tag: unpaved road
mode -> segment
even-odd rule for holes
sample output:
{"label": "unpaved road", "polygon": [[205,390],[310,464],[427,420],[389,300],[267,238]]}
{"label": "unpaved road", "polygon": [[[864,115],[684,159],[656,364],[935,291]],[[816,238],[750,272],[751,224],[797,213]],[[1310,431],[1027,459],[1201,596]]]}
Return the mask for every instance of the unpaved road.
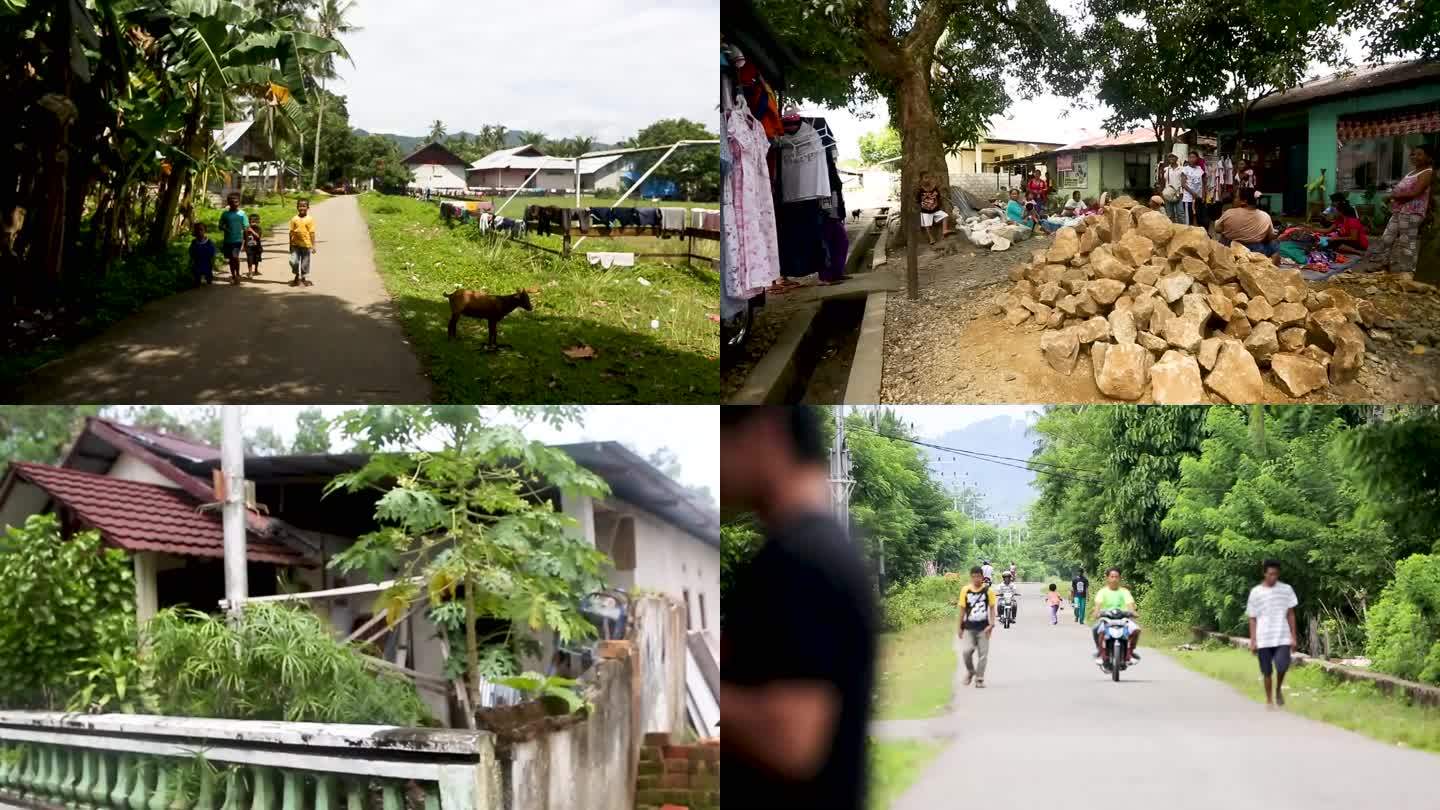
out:
{"label": "unpaved road", "polygon": [[215,272],[215,285],[189,290],[154,302],[63,357],[34,371],[20,388],[20,401],[40,403],[202,403],[311,402],[318,403],[429,402],[432,389],[391,310],[391,301],[374,266],[370,239],[355,196],[340,196],[313,205],[319,243],[312,262],[312,287],[290,287],[286,228],[274,228],[266,241],[260,276],[235,287],[228,283],[229,268]]}
{"label": "unpaved road", "polygon": [[1440,777],[1440,755],[1401,748],[1282,711],[1271,712],[1222,683],[1193,672],[1153,649],[1134,667],[1115,684],[1092,663],[1087,629],[1062,616],[1060,625],[1051,627],[1038,584],[1023,584],[1019,623],[994,632],[985,689],[957,689],[953,715],[943,720],[876,722],[872,732],[879,737],[946,737],[952,741],[905,794],[892,805],[892,810],[930,810],[1000,800],[1024,805],[1036,802],[1186,810],[1355,810],[1366,807],[1425,808],[1437,806],[1435,788]]}

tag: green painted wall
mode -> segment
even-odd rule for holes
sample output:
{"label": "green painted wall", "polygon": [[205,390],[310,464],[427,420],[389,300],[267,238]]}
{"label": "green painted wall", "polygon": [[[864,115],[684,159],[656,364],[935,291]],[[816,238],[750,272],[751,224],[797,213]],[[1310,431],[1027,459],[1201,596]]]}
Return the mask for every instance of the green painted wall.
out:
{"label": "green painted wall", "polygon": [[[1440,83],[1336,100],[1313,105],[1309,111],[1309,145],[1307,177],[1311,179],[1318,177],[1320,170],[1325,169],[1327,176],[1326,198],[1336,190],[1337,154],[1336,137],[1339,116],[1440,101]],[[1352,191],[1350,198],[1352,203],[1363,203],[1363,194]]]}

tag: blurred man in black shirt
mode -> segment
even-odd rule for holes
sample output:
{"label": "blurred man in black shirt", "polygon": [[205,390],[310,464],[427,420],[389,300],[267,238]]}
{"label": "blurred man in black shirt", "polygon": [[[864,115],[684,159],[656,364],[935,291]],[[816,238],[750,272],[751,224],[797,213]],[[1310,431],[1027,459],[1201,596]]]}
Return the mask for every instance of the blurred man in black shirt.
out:
{"label": "blurred man in black shirt", "polygon": [[729,808],[823,808],[827,810],[860,810],[865,806],[867,729],[874,676],[876,615],[865,561],[831,511],[825,442],[816,413],[808,407],[758,407],[722,406],[721,469],[722,500],[728,509],[753,512],[765,527],[765,542],[757,554],[737,571],[725,599],[722,635],[722,734],[724,807]]}

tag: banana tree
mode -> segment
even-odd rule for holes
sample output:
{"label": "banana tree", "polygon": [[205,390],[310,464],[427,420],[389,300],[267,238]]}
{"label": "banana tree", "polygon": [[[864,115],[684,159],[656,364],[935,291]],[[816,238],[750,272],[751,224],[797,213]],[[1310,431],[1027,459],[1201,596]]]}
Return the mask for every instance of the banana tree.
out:
{"label": "banana tree", "polygon": [[291,18],[266,21],[240,0],[171,0],[168,4],[135,12],[145,17],[146,29],[157,33],[157,43],[172,73],[185,85],[188,110],[178,146],[185,156],[170,173],[157,205],[158,213],[148,243],[153,251],[162,251],[171,239],[182,187],[188,183],[202,153],[207,130],[224,123],[237,106],[231,94],[264,95],[273,84],[286,88],[301,103],[305,95],[304,66],[313,55],[340,51],[338,42],[299,29]]}

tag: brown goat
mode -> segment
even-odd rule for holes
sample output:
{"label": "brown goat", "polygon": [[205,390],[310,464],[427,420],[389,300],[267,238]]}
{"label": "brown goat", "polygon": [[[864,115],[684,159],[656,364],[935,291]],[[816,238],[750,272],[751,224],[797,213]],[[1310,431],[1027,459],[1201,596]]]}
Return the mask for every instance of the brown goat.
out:
{"label": "brown goat", "polygon": [[532,307],[528,292],[522,289],[513,294],[497,296],[471,290],[461,289],[453,292],[448,296],[451,314],[448,329],[448,337],[453,340],[457,334],[458,322],[462,316],[484,319],[488,321],[489,333],[489,349],[499,349],[497,326],[499,321],[518,308],[530,311]]}

